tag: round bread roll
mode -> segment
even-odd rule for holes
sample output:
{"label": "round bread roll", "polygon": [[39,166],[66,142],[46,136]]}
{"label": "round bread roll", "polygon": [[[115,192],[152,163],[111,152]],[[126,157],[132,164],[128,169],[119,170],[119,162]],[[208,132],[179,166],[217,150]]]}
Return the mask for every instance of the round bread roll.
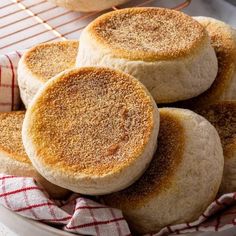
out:
{"label": "round bread roll", "polygon": [[213,104],[222,100],[236,100],[236,31],[228,25],[221,21],[208,17],[193,17],[200,23],[205,27],[211,39],[211,44],[215,50],[218,61],[218,72],[215,80],[211,87],[203,93],[196,97],[173,105],[173,106],[182,107],[193,109],[199,108]]}
{"label": "round bread roll", "polygon": [[210,89],[206,91],[207,97],[201,96],[202,104],[205,104],[207,98],[211,102],[216,102],[218,98],[218,100],[236,100],[236,30],[229,25],[221,21],[208,17],[193,17],[205,27],[211,39],[211,44],[215,50],[218,61],[218,73],[216,78]]}
{"label": "round bread roll", "polygon": [[236,191],[236,101],[223,101],[225,102],[220,102],[209,106],[204,109],[198,109],[198,113],[202,115],[207,119],[214,125],[218,132],[220,136],[223,147],[225,161],[223,178],[222,181],[219,193],[221,194],[228,193]]}
{"label": "round bread roll", "polygon": [[104,196],[103,199],[107,205],[118,208],[122,210],[126,219],[133,230],[141,234],[158,232],[163,227],[170,225],[193,221],[197,219],[206,208],[214,199],[219,188],[222,177],[224,160],[220,139],[214,127],[204,118],[189,110],[173,108],[160,108],[160,129],[158,139],[158,149],[149,167],[141,178],[130,187],[120,192]]}
{"label": "round bread roll", "polygon": [[214,50],[210,44],[210,39],[204,27],[190,17],[180,12],[172,10],[159,8],[131,8],[111,12],[103,15],[88,25],[82,33],[80,40],[79,53],[77,57],[77,66],[104,66],[119,69],[134,76],[144,84],[150,92],[157,103],[168,103],[191,98],[200,94],[210,87],[216,77],[217,71],[217,60]]}
{"label": "round bread roll", "polygon": [[23,120],[25,115],[25,111],[16,111],[18,112],[0,113],[0,163],[1,161],[0,169],[0,173],[4,173],[6,174],[27,177],[31,177],[35,179],[40,186],[41,184],[51,197],[56,198],[62,198],[67,196],[71,192],[67,190],[50,183],[40,175],[38,173],[32,165],[30,160],[25,152],[22,142],[21,133]]}
{"label": "round bread roll", "polygon": [[39,89],[44,83],[57,74],[67,69],[71,68],[75,66],[75,62],[78,51],[79,42],[75,40],[65,40],[67,41],[52,42],[40,44],[26,51],[20,60],[18,66],[18,82],[20,90],[20,94],[23,102],[26,108],[27,108],[35,95]]}
{"label": "round bread roll", "polygon": [[140,177],[147,167],[151,160],[156,148],[156,143],[159,127],[159,119],[157,107],[152,97],[143,85],[133,77],[121,72],[107,68],[87,67],[89,68],[74,69],[63,72],[49,81],[37,94],[26,114],[23,126],[23,141],[26,151],[37,170],[47,179],[51,182],[79,193],[95,195],[110,193],[127,187]]}
{"label": "round bread roll", "polygon": [[73,11],[88,12],[95,11],[99,11],[107,9],[113,7],[111,6],[115,6],[123,4],[131,0],[47,0],[57,5],[68,9]]}

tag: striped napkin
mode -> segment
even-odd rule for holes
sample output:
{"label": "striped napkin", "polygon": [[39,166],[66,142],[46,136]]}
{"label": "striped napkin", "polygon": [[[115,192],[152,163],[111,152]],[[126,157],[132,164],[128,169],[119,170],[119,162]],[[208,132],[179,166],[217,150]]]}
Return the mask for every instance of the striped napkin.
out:
{"label": "striped napkin", "polygon": [[108,236],[131,235],[129,228],[120,210],[107,207],[87,198],[80,197],[74,193],[67,201],[54,201],[48,198],[48,196],[35,182],[32,178],[27,178],[0,174],[0,203],[9,209],[25,217],[39,221],[52,224],[59,229],[83,235],[95,235]]}
{"label": "striped napkin", "polygon": [[18,110],[21,106],[22,104],[20,98],[20,94],[18,86],[17,77],[17,65],[22,53],[21,51],[17,51],[12,53],[4,55],[0,55],[0,111],[6,111]]}
{"label": "striped napkin", "polygon": [[[129,227],[120,210],[108,207],[92,199],[74,194],[65,201],[56,201],[49,199],[45,190],[41,189],[32,178],[27,178],[0,174],[0,204],[13,211],[25,217],[53,225],[59,229],[81,235],[108,236],[126,236],[131,235]],[[225,230],[236,226],[236,193],[230,193],[222,196],[210,204],[203,214],[194,222],[188,222],[177,225],[168,226],[155,234],[149,234],[155,236],[183,234],[199,231],[211,231],[213,232]],[[21,50],[7,55],[0,56],[0,112],[20,109],[21,103],[17,79],[17,64],[22,54]]]}

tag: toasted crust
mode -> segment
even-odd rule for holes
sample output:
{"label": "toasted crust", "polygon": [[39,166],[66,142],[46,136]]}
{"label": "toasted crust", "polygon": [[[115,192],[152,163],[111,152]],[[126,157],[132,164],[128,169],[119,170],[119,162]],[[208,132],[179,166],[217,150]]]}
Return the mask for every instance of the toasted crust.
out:
{"label": "toasted crust", "polygon": [[21,133],[22,125],[25,113],[24,111],[16,111],[18,112],[4,113],[0,113],[0,131],[1,129],[0,136],[0,152],[10,156],[10,158],[13,158],[18,161],[26,164],[30,164],[31,163],[26,153],[25,152],[21,139]]}
{"label": "toasted crust", "polygon": [[222,177],[223,169],[223,154],[220,139],[215,129],[207,120],[193,112],[188,110],[171,108],[161,108],[160,113],[161,118],[160,125],[160,134],[158,137],[158,149],[149,167],[141,178],[130,187],[122,191],[102,197],[104,201],[109,206],[120,208],[131,227],[140,234],[151,233],[156,233],[164,227],[170,225],[195,221],[206,208],[214,199],[218,191]]}
{"label": "toasted crust", "polygon": [[67,41],[52,42],[40,44],[26,51],[20,60],[18,64],[18,68],[17,72],[18,76],[18,83],[19,85],[21,98],[26,108],[28,107],[33,98],[37,92],[44,84],[47,81],[52,77],[60,72],[71,68],[75,66],[76,55],[78,51],[79,42],[75,40],[65,40]]}
{"label": "toasted crust", "polygon": [[0,172],[7,174],[26,177],[31,177],[35,179],[38,183],[38,184],[42,185],[45,189],[52,197],[57,198],[62,198],[68,195],[69,191],[60,187],[54,185],[43,178],[36,170],[32,165],[30,160],[27,155],[24,149],[22,141],[21,133],[23,121],[25,115],[25,111],[15,111],[17,112],[0,113],[0,160],[1,164],[0,168]]}
{"label": "toasted crust", "polygon": [[130,187],[118,193],[111,194],[103,197],[104,200],[108,202],[112,202],[113,206],[124,210],[141,207],[145,206],[148,201],[152,198],[171,186],[174,182],[173,177],[177,168],[183,157],[184,148],[185,142],[184,129],[179,118],[172,114],[167,110],[161,110],[160,115],[160,122],[161,124],[158,137],[158,147],[157,151],[154,156],[150,165],[143,176]]}
{"label": "toasted crust", "polygon": [[37,77],[41,82],[45,82],[60,72],[75,66],[76,55],[77,55],[79,43],[77,40],[65,40],[67,41],[53,42],[45,43],[37,45],[26,52],[23,57],[25,66],[32,74],[32,75]]}
{"label": "toasted crust", "polygon": [[[36,105],[32,107],[31,112],[32,125],[29,129],[29,135],[33,135],[33,141],[39,151],[39,156],[43,156],[43,162],[53,168],[58,167],[67,171],[78,172],[86,174],[92,174],[100,176],[121,169],[125,166],[130,164],[136,156],[142,152],[144,145],[140,148],[135,149],[135,145],[141,142],[146,143],[152,131],[153,125],[153,120],[152,116],[153,110],[150,97],[147,97],[142,87],[135,81],[131,81],[128,75],[105,69],[86,68],[82,69],[75,69],[57,78],[52,86],[46,88],[38,100]],[[126,153],[120,153],[120,149],[129,142],[129,136],[136,136],[137,140],[132,140],[133,151],[128,155],[131,150],[122,150]],[[129,105],[141,105],[134,114],[130,114]],[[103,97],[105,102],[98,103],[99,97]],[[63,132],[59,128],[64,122]],[[131,93],[136,94],[129,100]],[[45,141],[50,143],[43,147]],[[134,124],[128,123],[134,119]],[[44,143],[40,142],[44,136]],[[55,119],[51,119],[52,115]],[[101,129],[100,133],[98,127]]]}
{"label": "toasted crust", "polygon": [[185,56],[190,54],[197,50],[208,42],[208,36],[204,28],[197,22],[190,17],[180,12],[162,8],[150,8],[144,7],[142,8],[129,8],[111,12],[99,17],[88,26],[88,31],[101,47],[104,47],[110,50],[115,56],[132,60],[137,60],[150,61],[171,59]]}
{"label": "toasted crust", "polygon": [[77,67],[90,66],[102,66],[121,70],[133,76],[145,85],[150,92],[157,103],[169,103],[188,99],[197,96],[209,88],[213,82],[216,76],[218,67],[217,60],[214,49],[210,44],[210,39],[204,27],[190,17],[178,12],[166,9],[156,8],[136,8],[132,9],[126,9],[106,14],[98,18],[84,29],[80,38],[80,45],[76,63]]}
{"label": "toasted crust", "polygon": [[[229,152],[234,148],[232,147],[236,148],[236,101],[225,101],[217,103],[201,109],[200,108],[196,111],[210,121],[215,127],[220,135],[221,141],[223,145],[223,149],[227,148],[226,149],[225,151]],[[232,155],[225,155],[225,157],[229,157]],[[226,146],[230,145],[230,149]]]}
{"label": "toasted crust", "polygon": [[[127,171],[131,165],[140,161],[144,161],[143,166],[139,166],[137,172],[132,175],[136,176],[141,174],[145,167],[150,161],[156,145],[154,144],[146,154],[146,149],[150,143],[155,142],[158,131],[159,123],[156,105],[144,86],[134,78],[124,73],[106,68],[99,68],[91,67],[65,71],[48,82],[45,86],[37,95],[31,106],[27,112],[23,127],[23,139],[26,150],[32,161],[38,170],[44,175],[52,181],[63,182],[56,179],[54,175],[59,175],[63,180],[66,179],[64,184],[67,188],[68,179],[78,178],[78,183],[74,180],[75,188],[71,186],[71,190],[84,193],[88,193],[86,189],[84,192],[76,185],[84,184],[84,180],[91,182],[90,178],[105,178]],[[50,170],[50,176],[46,176],[48,172],[46,169]],[[118,183],[122,185],[129,180],[124,180],[124,183]],[[106,191],[105,190],[100,187],[99,191]],[[142,157],[144,151],[146,158]]]}
{"label": "toasted crust", "polygon": [[233,80],[236,73],[236,32],[228,25],[223,22],[207,17],[195,17],[196,20],[204,26],[207,31],[209,35],[211,40],[211,44],[215,50],[218,61],[218,72],[216,78],[210,88],[198,96],[194,98],[181,102],[176,104],[176,106],[188,107],[193,108],[203,107],[221,100],[222,95],[223,95],[229,87],[234,85],[230,84],[235,82]]}

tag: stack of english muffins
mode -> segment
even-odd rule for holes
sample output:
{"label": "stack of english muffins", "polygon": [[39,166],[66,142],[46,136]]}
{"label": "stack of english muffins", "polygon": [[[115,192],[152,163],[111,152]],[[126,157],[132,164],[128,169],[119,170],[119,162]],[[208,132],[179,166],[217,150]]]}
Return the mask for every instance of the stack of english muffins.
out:
{"label": "stack of english muffins", "polygon": [[107,205],[121,209],[133,232],[141,234],[158,232],[164,226],[194,221],[200,216],[217,195],[236,191],[236,41],[236,31],[223,22],[207,17],[191,17],[177,11],[160,8],[129,8],[108,13],[99,17],[85,28],[79,42],[74,40],[41,44],[29,49],[20,60],[18,70],[18,79],[22,100],[27,108],[26,112],[0,113],[0,125],[3,131],[0,136],[0,147],[2,162],[1,173],[33,176],[54,198],[63,198],[68,194],[69,190],[86,195],[100,195],[103,202]]}

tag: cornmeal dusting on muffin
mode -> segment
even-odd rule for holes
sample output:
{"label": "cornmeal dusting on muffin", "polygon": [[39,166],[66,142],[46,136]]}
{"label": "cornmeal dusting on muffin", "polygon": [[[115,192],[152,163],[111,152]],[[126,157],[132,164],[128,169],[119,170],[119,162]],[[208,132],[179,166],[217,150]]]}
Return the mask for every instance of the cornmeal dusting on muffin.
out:
{"label": "cornmeal dusting on muffin", "polygon": [[167,59],[188,55],[193,50],[207,41],[208,37],[206,31],[199,23],[183,13],[171,10],[159,8],[136,8],[132,9],[126,9],[109,13],[95,20],[89,27],[90,32],[100,42],[113,50],[115,55],[127,58],[150,60],[157,59]]}
{"label": "cornmeal dusting on muffin", "polygon": [[102,175],[116,170],[120,170],[134,161],[142,152],[148,142],[153,129],[154,121],[153,112],[154,108],[153,101],[147,93],[146,89],[134,78],[120,72],[102,68],[85,68],[74,70],[55,79],[43,92],[35,105],[31,109],[31,118],[28,130],[38,155],[45,164],[53,168],[58,167],[81,173]]}
{"label": "cornmeal dusting on muffin", "polygon": [[75,40],[70,40],[66,41],[40,44],[28,51],[25,56],[25,62],[29,70],[35,75],[39,77],[39,79],[45,82],[52,77],[65,70],[70,68],[75,67],[75,63],[78,50],[79,42]]}
{"label": "cornmeal dusting on muffin", "polygon": [[21,136],[22,125],[25,113],[24,111],[17,111],[19,112],[0,113],[0,150],[6,153],[9,157],[21,162],[27,163],[31,163],[24,149]]}

